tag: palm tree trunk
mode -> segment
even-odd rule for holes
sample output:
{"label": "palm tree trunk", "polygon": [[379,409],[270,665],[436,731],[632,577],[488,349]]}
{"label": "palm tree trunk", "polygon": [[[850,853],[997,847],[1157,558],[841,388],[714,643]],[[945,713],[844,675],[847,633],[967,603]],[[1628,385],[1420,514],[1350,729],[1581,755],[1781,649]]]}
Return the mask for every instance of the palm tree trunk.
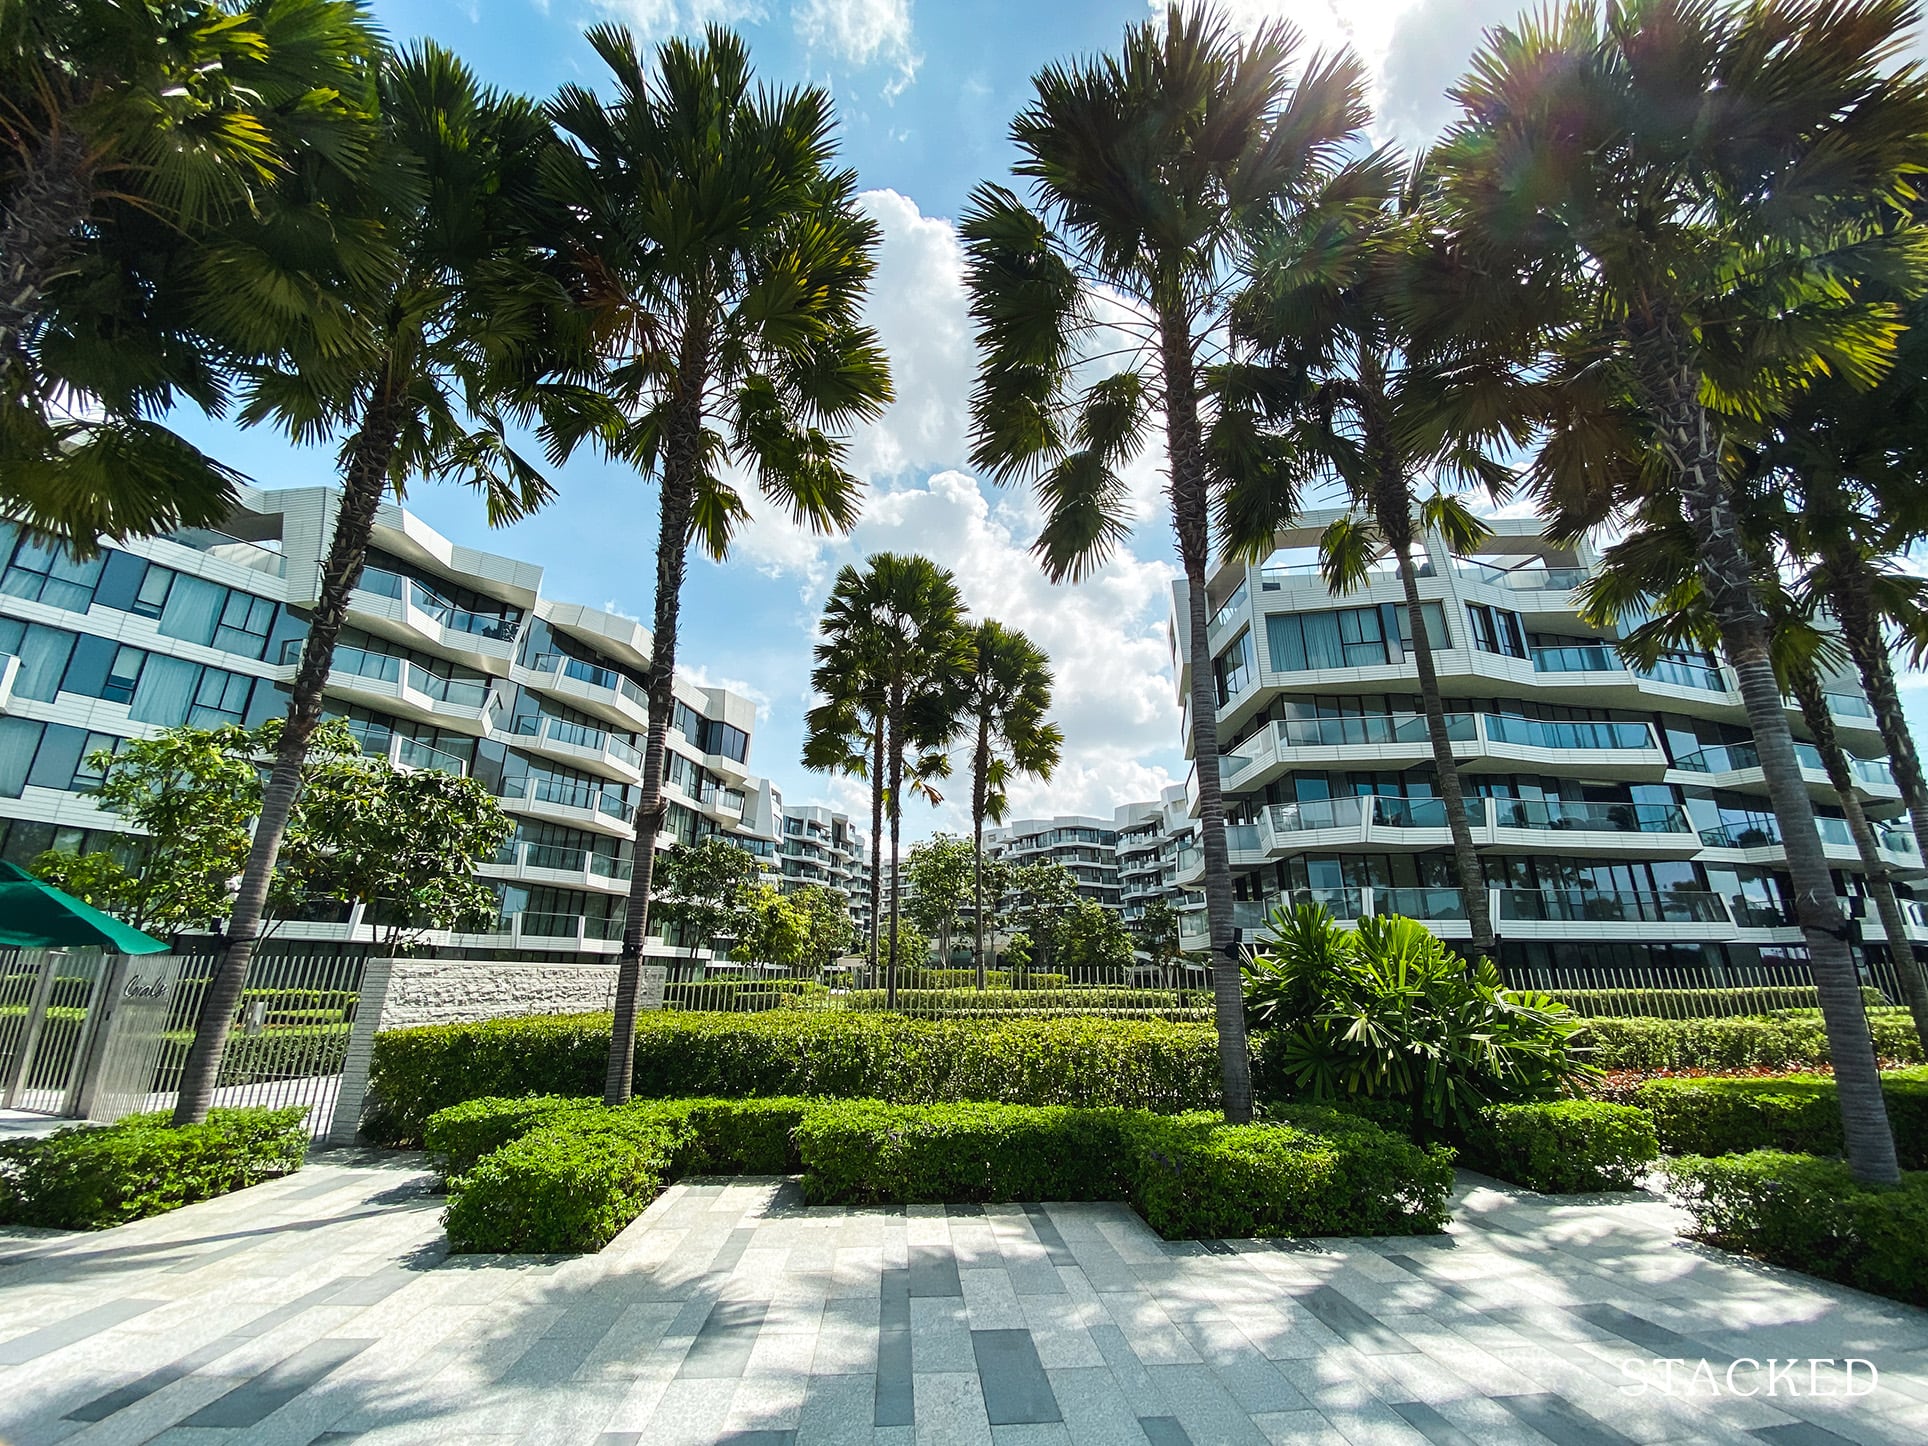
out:
{"label": "palm tree trunk", "polygon": [[885,775],[885,718],[880,710],[875,721],[873,735],[871,834],[871,874],[869,882],[869,987],[876,988],[879,965],[879,944],[882,909],[881,891],[882,884],[883,813],[886,782]]}
{"label": "palm tree trunk", "polygon": [[1402,480],[1397,489],[1397,502],[1391,495],[1380,499],[1378,524],[1382,535],[1392,540],[1406,607],[1413,653],[1437,780],[1452,839],[1457,873],[1469,921],[1473,954],[1497,961],[1497,947],[1485,878],[1464,804],[1462,782],[1453,751],[1419,590],[1417,570],[1410,555],[1411,539],[1410,512],[1403,516],[1389,509],[1411,505]]}
{"label": "palm tree trunk", "polygon": [[1801,669],[1790,679],[1791,687],[1820,753],[1831,784],[1837,794],[1893,959],[1919,1038],[1928,1041],[1928,983],[1907,934],[1906,922],[1872,829],[1856,795],[1848,760],[1836,734],[1818,678],[1811,670]]}
{"label": "palm tree trunk", "polygon": [[1699,399],[1699,377],[1676,370],[1661,398],[1662,439],[1677,470],[1683,512],[1696,541],[1698,571],[1728,662],[1736,673],[1793,880],[1798,920],[1806,939],[1836,1079],[1848,1162],[1857,1179],[1893,1184],[1900,1174],[1859,982],[1811,804],[1800,769],[1770,653],[1768,628],[1741,536],[1740,522],[1720,470],[1724,442]]}
{"label": "palm tree trunk", "polygon": [[973,880],[974,958],[977,989],[982,992],[987,988],[987,969],[984,950],[982,855],[986,784],[989,764],[989,727],[987,718],[980,714],[978,721],[978,736],[973,758],[972,816],[973,820]]}
{"label": "palm tree trunk", "polygon": [[704,386],[707,374],[708,330],[699,322],[692,322],[686,330],[678,372],[678,395],[665,425],[659,493],[659,534],[648,696],[648,720],[640,801],[636,813],[635,857],[618,968],[610,1052],[606,1069],[604,1102],[611,1107],[625,1103],[632,1097],[636,1015],[655,861],[655,844],[668,808],[663,796],[667,734],[673,714],[673,689],[680,607],[695,483],[701,464]]}
{"label": "palm tree trunk", "polygon": [[1187,582],[1189,651],[1191,659],[1191,741],[1198,787],[1206,901],[1212,949],[1214,1009],[1222,1083],[1222,1108],[1228,1123],[1247,1123],[1252,1115],[1250,1062],[1244,1015],[1240,956],[1233,937],[1233,893],[1220,774],[1213,659],[1210,652],[1206,573],[1209,556],[1209,493],[1194,376],[1193,343],[1183,310],[1170,309],[1159,316],[1173,520]]}
{"label": "palm tree trunk", "polygon": [[62,129],[45,137],[35,149],[33,161],[12,186],[0,235],[0,355],[15,354],[22,333],[32,325],[47,288],[59,277],[92,208],[94,188],[86,166],[86,144],[77,130]]}
{"label": "palm tree trunk", "polygon": [[300,789],[309,742],[323,715],[323,694],[340,630],[345,624],[351,593],[360,577],[400,433],[401,407],[392,375],[386,368],[376,381],[359,430],[351,445],[330,547],[323,564],[320,591],[300,657],[289,706],[220,957],[202,1001],[195,1034],[181,1078],[172,1124],[179,1126],[202,1123],[207,1118],[230,1026],[258,940],[278,854]]}
{"label": "palm tree trunk", "polygon": [[888,711],[890,736],[888,746],[888,802],[891,870],[889,928],[887,939],[886,990],[886,1008],[893,1011],[897,1008],[900,898],[899,857],[901,812],[900,799],[903,770],[903,740],[901,736],[903,704],[901,698],[892,697]]}
{"label": "palm tree trunk", "polygon": [[1865,559],[1851,543],[1829,547],[1824,559],[1835,584],[1828,599],[1841,623],[1843,638],[1858,671],[1868,697],[1923,859],[1928,861],[1928,783],[1898,691],[1892,663],[1873,596],[1871,573]]}

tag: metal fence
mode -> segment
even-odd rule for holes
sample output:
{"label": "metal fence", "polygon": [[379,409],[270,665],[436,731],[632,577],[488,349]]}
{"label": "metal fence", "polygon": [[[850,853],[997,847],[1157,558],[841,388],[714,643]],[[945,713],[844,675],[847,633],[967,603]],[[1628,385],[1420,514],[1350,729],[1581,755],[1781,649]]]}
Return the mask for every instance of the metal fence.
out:
{"label": "metal fence", "polygon": [[[1546,992],[1582,1014],[1686,1019],[1774,1014],[1789,1011],[1819,1012],[1819,999],[1807,964],[1791,962],[1744,965],[1659,967],[1571,966],[1503,966],[1501,973],[1508,987]],[[1865,961],[1861,970],[1864,999],[1871,1008],[1900,1008],[1904,999],[1895,960],[1880,958]]]}
{"label": "metal fence", "polygon": [[113,955],[97,950],[12,949],[0,952],[0,1106],[47,1113],[71,1113],[76,1107],[89,1030]]}

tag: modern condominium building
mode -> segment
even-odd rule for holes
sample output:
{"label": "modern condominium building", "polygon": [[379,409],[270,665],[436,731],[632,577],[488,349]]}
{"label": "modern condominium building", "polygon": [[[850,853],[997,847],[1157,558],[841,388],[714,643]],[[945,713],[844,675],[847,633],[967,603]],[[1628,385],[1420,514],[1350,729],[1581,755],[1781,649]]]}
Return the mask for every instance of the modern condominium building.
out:
{"label": "modern condominium building", "polygon": [[[1609,637],[1581,622],[1573,592],[1597,563],[1589,547],[1557,548],[1532,520],[1501,520],[1477,557],[1458,560],[1429,538],[1418,582],[1472,827],[1487,879],[1502,963],[1521,970],[1554,965],[1604,965],[1718,976],[1725,969],[1804,961],[1777,825],[1732,673],[1717,657],[1683,652],[1642,671],[1624,665]],[[1389,565],[1352,594],[1332,596],[1313,561],[1328,513],[1280,534],[1265,566],[1223,565],[1208,580],[1211,656],[1238,924],[1252,929],[1278,901],[1320,900],[1342,919],[1393,911],[1428,921],[1446,938],[1466,938],[1467,927],[1420,701],[1403,593]],[[1848,678],[1828,679],[1830,709],[1892,876],[1907,881],[1924,872],[1865,697]],[[1863,873],[1817,751],[1797,744],[1836,881],[1871,956],[1889,945],[1864,897]],[[1190,695],[1184,582],[1175,587],[1173,641],[1181,703]],[[1176,872],[1181,885],[1203,880],[1200,852],[1187,844]],[[1205,946],[1203,912],[1186,917],[1185,946]],[[1910,934],[1928,941],[1928,921],[1909,900]],[[1791,708],[1797,740],[1808,734]]]}
{"label": "modern condominium building", "polygon": [[1118,820],[1081,815],[1064,815],[1045,820],[1023,820],[987,829],[984,836],[985,856],[1015,866],[1047,862],[1060,864],[1072,874],[1083,897],[1115,909],[1122,906],[1116,852],[1119,839]]}
{"label": "modern condominium building", "polygon": [[[631,871],[647,715],[648,633],[629,618],[543,597],[541,567],[453,544],[404,509],[384,505],[326,689],[330,713],[346,718],[365,746],[404,767],[449,769],[482,780],[516,819],[516,836],[498,859],[479,870],[497,892],[501,912],[487,933],[433,938],[442,953],[499,957],[613,954],[618,948]],[[85,563],[0,527],[0,856],[23,863],[45,849],[96,849],[125,825],[80,792],[93,780],[88,755],[173,725],[255,724],[284,713],[339,496],[331,488],[246,492],[223,533],[194,530],[106,547]],[[658,847],[720,833],[757,854],[776,878],[781,815],[776,791],[748,771],[754,703],[728,691],[678,681],[666,785],[671,804]],[[360,920],[341,915],[283,922],[279,936],[347,940],[373,937]]]}
{"label": "modern condominium building", "polygon": [[1184,785],[1167,787],[1156,802],[1123,805],[1115,814],[1118,839],[1115,852],[1121,913],[1127,926],[1140,922],[1149,903],[1162,898],[1177,907],[1183,905],[1185,892],[1178,884],[1179,853],[1195,830]]}
{"label": "modern condominium building", "polygon": [[803,805],[782,808],[782,833],[779,851],[782,890],[790,892],[815,884],[843,895],[849,903],[851,915],[860,930],[868,929],[870,868],[868,840],[846,815],[821,806]]}

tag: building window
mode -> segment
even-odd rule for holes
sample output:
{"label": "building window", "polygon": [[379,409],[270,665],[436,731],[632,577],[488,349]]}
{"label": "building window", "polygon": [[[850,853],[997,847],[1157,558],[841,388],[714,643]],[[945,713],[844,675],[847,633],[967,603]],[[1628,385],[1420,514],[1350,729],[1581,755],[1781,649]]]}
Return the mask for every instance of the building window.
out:
{"label": "building window", "polygon": [[13,687],[17,697],[38,701],[54,701],[74,648],[75,635],[64,630],[0,617],[0,653],[19,657],[20,667]]}
{"label": "building window", "polygon": [[1388,639],[1398,637],[1397,623],[1389,616],[1396,610],[1389,606],[1267,616],[1268,643],[1273,671],[1292,672],[1379,665],[1397,661]]}
{"label": "building window", "polygon": [[104,565],[106,552],[98,553],[88,562],[78,562],[63,548],[22,539],[13,550],[10,562],[0,580],[0,593],[75,612],[86,612],[93,602],[95,588]]}
{"label": "building window", "polygon": [[1214,675],[1216,684],[1218,705],[1222,707],[1245,690],[1251,681],[1253,654],[1250,632],[1246,630],[1214,661]]}
{"label": "building window", "polygon": [[1523,659],[1529,656],[1524,632],[1518,613],[1482,604],[1468,603],[1467,608],[1475,646],[1483,651]]}
{"label": "building window", "polygon": [[213,647],[255,660],[263,659],[275,617],[276,605],[267,599],[237,590],[230,590],[213,635]]}

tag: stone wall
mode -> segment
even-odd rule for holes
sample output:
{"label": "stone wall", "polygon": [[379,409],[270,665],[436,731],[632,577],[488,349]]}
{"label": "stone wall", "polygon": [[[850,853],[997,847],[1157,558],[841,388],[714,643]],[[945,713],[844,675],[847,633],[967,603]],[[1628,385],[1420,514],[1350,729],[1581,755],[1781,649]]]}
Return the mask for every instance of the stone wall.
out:
{"label": "stone wall", "polygon": [[377,1027],[382,1030],[540,1014],[606,1011],[613,1007],[617,971],[613,965],[554,965],[422,960],[394,960]]}

